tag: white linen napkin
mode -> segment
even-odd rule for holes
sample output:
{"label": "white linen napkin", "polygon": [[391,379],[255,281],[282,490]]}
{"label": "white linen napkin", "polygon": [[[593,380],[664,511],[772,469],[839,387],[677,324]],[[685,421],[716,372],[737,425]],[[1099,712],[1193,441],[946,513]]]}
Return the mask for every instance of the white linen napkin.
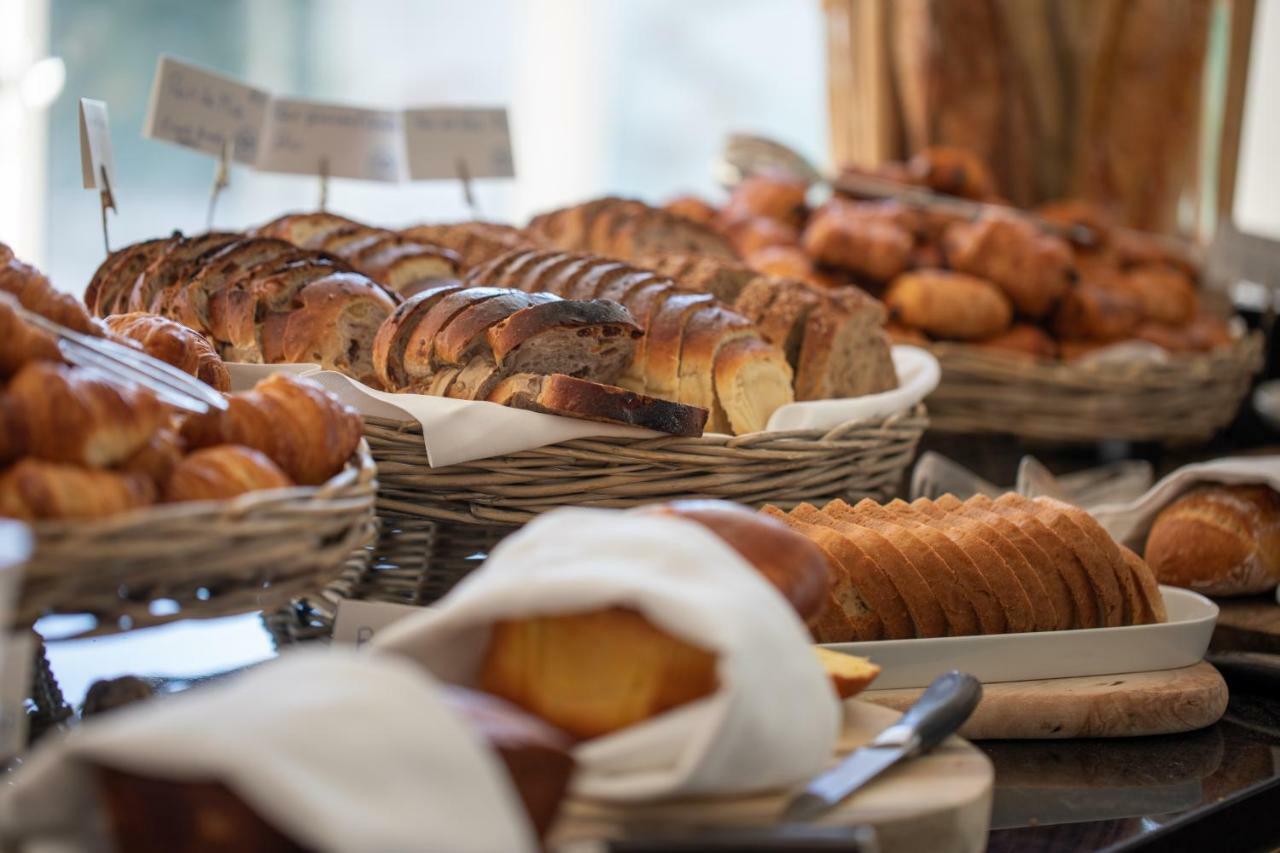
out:
{"label": "white linen napkin", "polygon": [[615,800],[639,800],[683,794],[727,794],[770,789],[806,780],[822,770],[833,753],[841,721],[840,707],[826,675],[810,649],[810,635],[787,601],[732,549],[702,526],[688,520],[630,512],[590,509],[563,509],[544,514],[501,542],[486,561],[434,609],[396,622],[378,634],[370,645],[377,651],[406,654],[448,682],[473,685],[495,619],[533,615],[557,615],[620,606],[633,607],[666,632],[718,655],[719,688],[714,694],[625,729],[581,743],[574,754],[579,764],[574,787],[582,795]]}
{"label": "white linen napkin", "polygon": [[1131,502],[1100,505],[1086,508],[1116,540],[1140,552],[1156,515],[1164,508],[1198,483],[1245,484],[1260,483],[1280,491],[1280,456],[1231,457],[1184,466],[1163,478],[1142,495]]}
{"label": "white linen napkin", "polygon": [[[426,453],[431,467],[443,467],[532,449],[579,438],[600,437],[659,437],[663,434],[650,430],[525,411],[482,401],[467,401],[426,395],[379,392],[338,372],[323,370],[316,364],[291,364],[269,365],[228,364],[233,390],[246,390],[271,373],[286,372],[316,381],[363,414],[400,420],[415,419],[422,425]],[[939,371],[937,360],[924,349],[894,346],[893,356],[901,387],[884,393],[855,398],[792,403],[777,409],[769,421],[768,430],[829,429],[851,419],[877,417],[911,409],[937,386]]]}
{"label": "white linen napkin", "polygon": [[92,762],[145,776],[223,782],[270,824],[301,845],[325,853],[405,853],[415,851],[537,850],[534,833],[498,759],[472,730],[441,701],[436,684],[421,669],[389,657],[377,658],[347,650],[299,650],[234,678],[110,713],[38,748],[0,796],[0,823],[20,838],[61,836],[63,850],[93,849],[83,842],[101,817],[88,764]]}

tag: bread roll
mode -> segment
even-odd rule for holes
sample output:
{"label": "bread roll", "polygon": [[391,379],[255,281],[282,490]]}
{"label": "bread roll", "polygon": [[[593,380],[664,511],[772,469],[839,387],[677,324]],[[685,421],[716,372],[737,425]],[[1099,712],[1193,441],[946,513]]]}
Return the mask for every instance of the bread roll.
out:
{"label": "bread roll", "polygon": [[806,196],[808,187],[805,182],[778,175],[757,174],[746,177],[733,190],[719,217],[727,223],[741,218],[758,217],[769,219],[796,228],[802,223],[806,213]]}
{"label": "bread roll", "polygon": [[941,193],[977,200],[987,199],[995,192],[994,180],[986,165],[978,155],[964,147],[932,146],[920,151],[910,159],[907,165],[907,179]]}
{"label": "bread roll", "polygon": [[963,340],[973,340],[993,337],[1008,328],[1012,319],[1012,307],[1006,296],[991,282],[965,274],[938,270],[919,270],[899,276],[891,285],[885,296],[885,303],[894,318],[907,325],[924,330],[933,337]]}
{"label": "bread roll", "polygon": [[1025,221],[1008,217],[986,217],[975,222],[954,224],[947,229],[943,243],[948,265],[953,269],[989,280],[1001,288],[1021,315],[1038,319],[1047,316],[1068,289],[1072,267],[1072,254],[1067,244],[1058,238],[1043,234],[1033,225]]}
{"label": "bread roll", "polygon": [[483,690],[510,701],[579,739],[589,739],[616,731],[713,693],[717,686],[715,655],[662,631],[633,609],[617,607],[584,613],[503,620],[496,623],[480,669],[479,684]]}
{"label": "bread roll", "polygon": [[1121,287],[1134,294],[1139,303],[1144,320],[1175,326],[1183,325],[1191,321],[1195,315],[1198,307],[1194,281],[1184,273],[1176,269],[1161,265],[1146,265],[1124,272],[1119,281]]}
{"label": "bread roll", "polygon": [[232,445],[221,445],[199,450],[182,459],[174,468],[164,488],[164,500],[174,502],[229,499],[251,491],[286,488],[293,484],[280,468],[263,454],[244,446]]}
{"label": "bread roll", "polygon": [[906,270],[910,262],[913,245],[912,234],[892,222],[851,214],[840,208],[834,208],[829,211],[817,214],[811,218],[802,235],[802,246],[817,262],[844,269],[880,281],[887,281]]}
{"label": "bread roll", "polygon": [[24,520],[83,519],[101,518],[151,504],[155,499],[156,490],[152,482],[142,475],[99,470],[26,458],[0,474],[0,515]]}
{"label": "bread roll", "polygon": [[1019,323],[1000,335],[973,343],[979,348],[1026,358],[1051,359],[1057,356],[1057,346],[1053,339],[1040,328],[1029,324]]}
{"label": "bread roll", "polygon": [[1266,485],[1202,485],[1169,505],[1158,514],[1146,542],[1145,558],[1162,583],[1189,588],[1206,594],[1227,596],[1252,594],[1268,591],[1280,584],[1280,495]]}
{"label": "bread roll", "polygon": [[1061,301],[1054,317],[1053,327],[1058,337],[1069,340],[1116,341],[1128,338],[1142,321],[1142,308],[1139,299],[1126,289],[1100,284],[1081,283],[1070,290]]}

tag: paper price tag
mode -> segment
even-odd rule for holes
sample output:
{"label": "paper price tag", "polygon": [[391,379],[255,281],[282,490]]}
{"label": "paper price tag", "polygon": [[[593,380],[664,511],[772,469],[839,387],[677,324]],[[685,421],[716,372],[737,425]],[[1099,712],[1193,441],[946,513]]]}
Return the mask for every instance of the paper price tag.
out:
{"label": "paper price tag", "polygon": [[345,599],[339,602],[334,622],[333,641],[339,643],[350,643],[359,647],[371,640],[378,631],[403,618],[424,612],[422,607],[381,602],[370,602]]}
{"label": "paper price tag", "polygon": [[99,176],[105,171],[110,188],[114,191],[117,185],[110,134],[107,105],[101,101],[81,97],[79,104],[80,143],[83,187],[87,189],[99,189]]}
{"label": "paper price tag", "polygon": [[414,180],[459,178],[459,160],[464,164],[465,174],[473,178],[500,177],[514,177],[514,168],[507,111],[503,108],[420,108],[403,111],[409,175]]}
{"label": "paper price tag", "polygon": [[406,175],[403,115],[397,111],[360,108],[292,99],[279,98],[271,100],[255,168],[266,171],[307,174],[326,174],[330,176],[392,182],[403,181]]}
{"label": "paper price tag", "polygon": [[154,79],[143,136],[160,139],[220,157],[225,143],[229,141],[232,159],[249,165],[256,161],[270,95],[266,92],[225,76],[180,61],[168,56],[161,56]]}

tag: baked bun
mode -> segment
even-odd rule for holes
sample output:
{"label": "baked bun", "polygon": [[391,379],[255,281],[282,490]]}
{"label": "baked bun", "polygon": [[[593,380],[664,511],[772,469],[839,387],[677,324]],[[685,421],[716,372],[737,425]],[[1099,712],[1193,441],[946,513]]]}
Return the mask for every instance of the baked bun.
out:
{"label": "baked bun", "polygon": [[494,624],[489,645],[480,668],[479,685],[485,691],[510,701],[579,739],[589,739],[613,732],[713,693],[717,686],[716,655],[667,634],[633,609],[618,607],[581,613],[502,620]]}
{"label": "baked bun", "polygon": [[1006,330],[1010,325],[1013,314],[1012,306],[1005,294],[990,281],[962,273],[926,269],[904,274],[895,279],[885,295],[885,303],[894,318],[909,326],[920,329],[937,338],[964,340],[990,338]]}
{"label": "baked bun", "polygon": [[280,468],[263,454],[250,448],[236,445],[221,445],[196,451],[180,461],[173,470],[164,488],[164,499],[171,502],[228,499],[248,492],[267,489],[287,488],[293,484]]}
{"label": "baked bun", "polygon": [[1266,485],[1205,485],[1196,488],[1162,510],[1157,516],[1146,543],[1145,557],[1161,583],[1184,587],[1208,594],[1227,596],[1261,593],[1275,588],[1280,581],[1280,495]]}
{"label": "baked bun", "polygon": [[824,553],[805,537],[772,518],[727,501],[688,499],[646,508],[642,512],[678,516],[698,523],[710,530],[736,551],[783,595],[806,623],[812,623],[819,617],[827,601],[831,580],[831,568]]}

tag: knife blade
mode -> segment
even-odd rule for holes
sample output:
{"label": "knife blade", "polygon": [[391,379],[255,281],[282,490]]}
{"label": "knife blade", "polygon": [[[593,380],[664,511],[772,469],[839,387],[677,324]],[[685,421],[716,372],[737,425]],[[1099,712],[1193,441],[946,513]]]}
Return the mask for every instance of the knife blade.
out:
{"label": "knife blade", "polygon": [[973,712],[982,696],[981,682],[966,673],[951,671],[935,679],[916,702],[894,724],[883,731],[869,744],[853,752],[836,766],[813,779],[802,792],[791,798],[781,818],[790,822],[807,822],[819,817],[886,770],[904,759],[927,753],[960,728]]}

